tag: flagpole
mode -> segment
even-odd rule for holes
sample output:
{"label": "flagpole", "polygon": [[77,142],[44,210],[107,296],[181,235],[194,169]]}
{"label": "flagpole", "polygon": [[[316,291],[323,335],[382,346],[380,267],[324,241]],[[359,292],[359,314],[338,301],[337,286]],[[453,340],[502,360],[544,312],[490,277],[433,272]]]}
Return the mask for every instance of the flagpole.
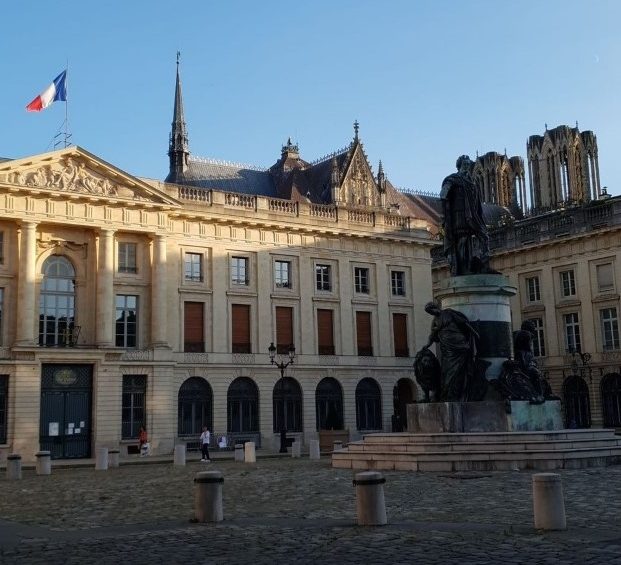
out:
{"label": "flagpole", "polygon": [[69,100],[68,91],[69,93],[68,84],[68,68],[69,66],[68,59],[67,57],[66,66],[66,73],[65,80],[66,90],[67,94],[65,102],[65,149],[68,145],[68,98]]}

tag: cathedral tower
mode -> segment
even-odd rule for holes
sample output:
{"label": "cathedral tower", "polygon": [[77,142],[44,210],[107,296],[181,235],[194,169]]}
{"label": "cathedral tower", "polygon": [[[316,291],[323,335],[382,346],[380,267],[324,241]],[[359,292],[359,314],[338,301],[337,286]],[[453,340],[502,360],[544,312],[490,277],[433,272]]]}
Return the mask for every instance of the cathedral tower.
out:
{"label": "cathedral tower", "polygon": [[184,118],[183,104],[181,88],[180,74],[179,70],[180,54],[177,52],[177,63],[176,82],[175,97],[173,117],[171,132],[169,140],[169,148],[168,153],[170,161],[169,169],[169,173],[164,182],[180,182],[188,167],[189,148],[186,124]]}

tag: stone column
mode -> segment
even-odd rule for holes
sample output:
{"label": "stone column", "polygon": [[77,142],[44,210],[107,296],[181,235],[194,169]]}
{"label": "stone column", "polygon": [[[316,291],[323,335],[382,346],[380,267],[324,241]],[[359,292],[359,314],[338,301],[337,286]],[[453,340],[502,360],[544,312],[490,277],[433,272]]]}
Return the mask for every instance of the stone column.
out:
{"label": "stone column", "polygon": [[168,347],[167,336],[167,301],[166,290],[167,286],[166,239],[164,235],[157,234],[154,238],[153,243],[152,284],[152,297],[151,340],[153,348],[159,348]]}
{"label": "stone column", "polygon": [[114,290],[113,286],[114,274],[114,230],[102,230],[99,237],[96,308],[97,315],[96,320],[96,343],[98,347],[110,347],[114,345],[113,333],[114,307]]}
{"label": "stone column", "polygon": [[35,312],[36,244],[36,222],[24,221],[21,225],[21,232],[19,256],[19,271],[17,305],[17,318],[16,345],[23,346],[31,346],[35,344],[35,326],[34,322]]}

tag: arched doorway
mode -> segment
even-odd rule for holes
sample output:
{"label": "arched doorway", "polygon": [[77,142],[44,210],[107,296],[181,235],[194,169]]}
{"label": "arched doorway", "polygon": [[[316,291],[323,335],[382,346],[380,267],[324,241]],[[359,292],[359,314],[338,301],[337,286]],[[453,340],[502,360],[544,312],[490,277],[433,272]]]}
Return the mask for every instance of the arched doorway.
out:
{"label": "arched doorway", "polygon": [[283,426],[289,432],[303,432],[302,403],[302,391],[297,381],[290,377],[285,377],[278,380],[274,388],[273,395],[273,432],[280,432]]}
{"label": "arched doorway", "polygon": [[601,391],[603,415],[603,423],[605,427],[621,427],[621,375],[617,373],[612,373],[604,376],[601,382]]}
{"label": "arched doorway", "polygon": [[53,255],[44,261],[42,268],[43,278],[40,291],[39,345],[50,346],[58,346],[73,345],[74,320],[75,312],[75,269],[68,259],[62,256]]}
{"label": "arched doorway", "polygon": [[228,388],[227,397],[227,432],[232,433],[259,432],[259,396],[258,389],[254,381],[247,377],[239,377],[234,380]]}
{"label": "arched doorway", "polygon": [[563,387],[563,395],[565,415],[565,426],[570,429],[575,428],[588,428],[591,426],[590,403],[590,399],[588,387],[583,378],[577,375],[571,375],[564,380]]}
{"label": "arched doorway", "polygon": [[374,379],[366,377],[362,379],[357,385],[355,394],[356,402],[356,421],[358,430],[382,430],[381,392],[380,387]]}
{"label": "arched doorway", "polygon": [[393,388],[393,402],[394,410],[392,424],[392,432],[402,432],[407,429],[407,405],[413,403],[415,400],[415,386],[411,379],[405,378],[401,378]]}
{"label": "arched doorway", "polygon": [[341,387],[337,380],[331,377],[326,377],[321,380],[318,385],[316,391],[316,420],[317,430],[341,430],[344,428],[343,419],[343,395]]}
{"label": "arched doorway", "polygon": [[212,390],[209,384],[205,379],[198,377],[191,377],[185,381],[179,389],[178,400],[178,436],[195,436],[200,434],[203,426],[207,426],[212,431],[213,397]]}

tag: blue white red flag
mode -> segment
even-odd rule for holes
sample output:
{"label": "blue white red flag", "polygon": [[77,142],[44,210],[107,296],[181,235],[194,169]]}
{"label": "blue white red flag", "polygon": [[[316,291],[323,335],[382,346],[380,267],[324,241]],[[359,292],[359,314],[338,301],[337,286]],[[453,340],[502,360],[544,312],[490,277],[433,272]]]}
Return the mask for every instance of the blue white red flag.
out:
{"label": "blue white red flag", "polygon": [[49,86],[39,95],[26,106],[27,111],[33,111],[38,112],[48,107],[55,101],[67,101],[66,76],[67,71],[65,70],[60,74],[59,74]]}

